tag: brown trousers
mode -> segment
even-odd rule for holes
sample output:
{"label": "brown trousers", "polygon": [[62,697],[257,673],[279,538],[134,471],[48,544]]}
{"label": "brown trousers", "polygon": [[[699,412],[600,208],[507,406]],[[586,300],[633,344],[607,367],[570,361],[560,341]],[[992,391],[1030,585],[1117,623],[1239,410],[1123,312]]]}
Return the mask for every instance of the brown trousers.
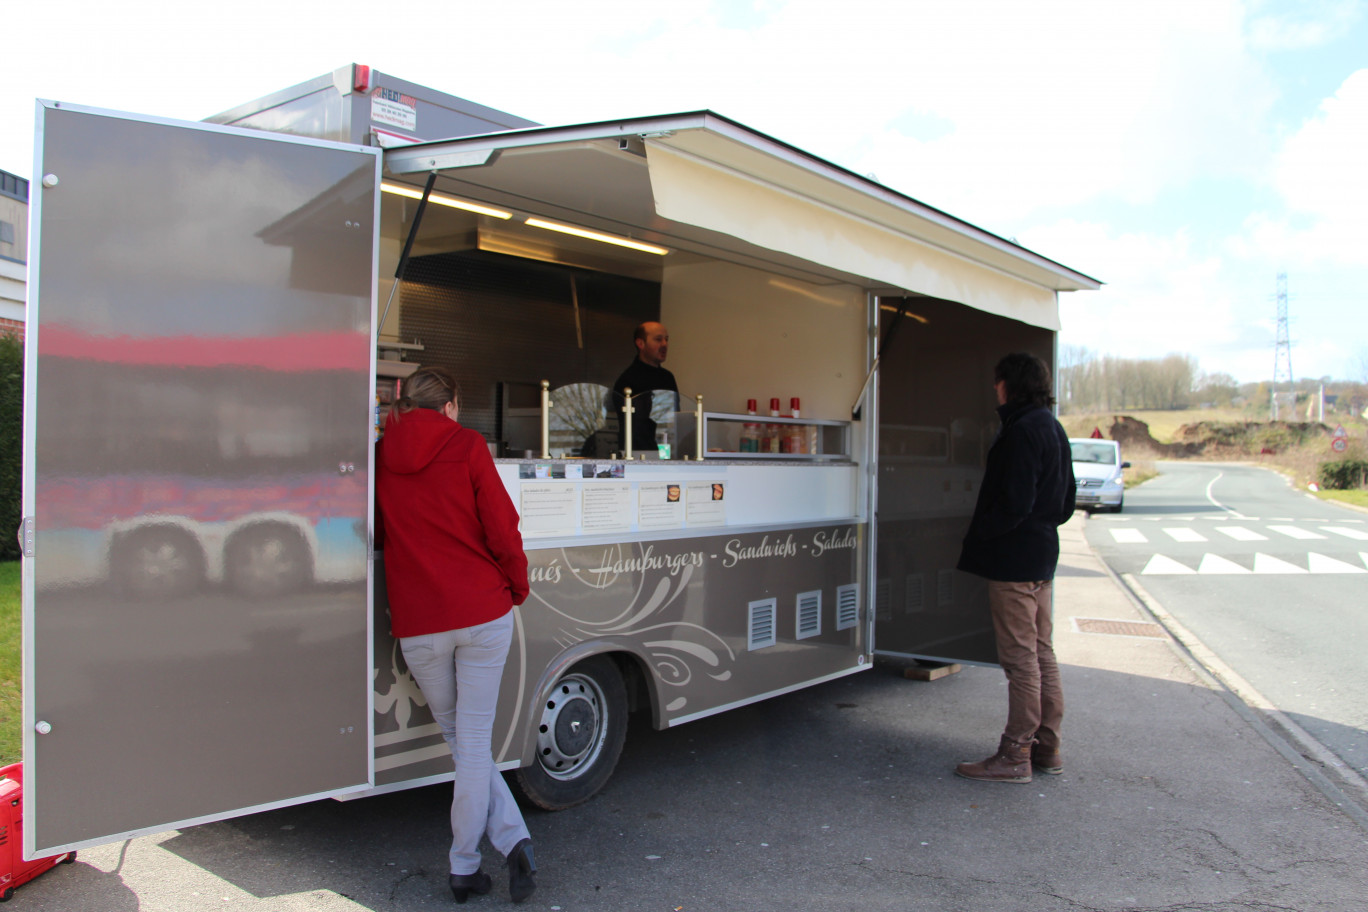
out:
{"label": "brown trousers", "polygon": [[1004,734],[1008,739],[1020,743],[1036,740],[1046,750],[1058,750],[1064,706],[1059,671],[1052,644],[1052,581],[1032,582],[988,582],[988,591],[999,659],[1008,681],[1009,712]]}

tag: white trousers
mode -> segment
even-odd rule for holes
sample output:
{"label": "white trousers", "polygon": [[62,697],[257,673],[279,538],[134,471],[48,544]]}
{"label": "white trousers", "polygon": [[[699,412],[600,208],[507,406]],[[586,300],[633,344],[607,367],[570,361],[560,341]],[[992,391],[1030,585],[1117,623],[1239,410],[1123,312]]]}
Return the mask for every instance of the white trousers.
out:
{"label": "white trousers", "polygon": [[477,626],[400,639],[401,651],[450,748],[456,770],[450,815],[453,838],[450,854],[450,873],[461,875],[475,873],[480,866],[479,840],[486,833],[496,851],[505,856],[529,833],[512,794],[492,758],[492,733],[501,676],[511,640],[515,614],[511,611],[500,618]]}

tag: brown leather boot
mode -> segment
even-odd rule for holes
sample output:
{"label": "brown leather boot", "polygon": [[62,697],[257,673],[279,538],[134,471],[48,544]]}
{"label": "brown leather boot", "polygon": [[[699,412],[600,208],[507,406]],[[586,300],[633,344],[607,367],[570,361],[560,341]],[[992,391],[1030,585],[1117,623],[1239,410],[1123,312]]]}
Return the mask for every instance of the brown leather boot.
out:
{"label": "brown leather boot", "polygon": [[1052,748],[1038,742],[1031,746],[1030,757],[1033,770],[1052,775],[1058,775],[1062,773],[1062,757],[1057,746]]}
{"label": "brown leather boot", "polygon": [[1028,783],[1032,781],[1031,742],[1015,742],[1003,735],[997,753],[991,757],[979,762],[964,762],[957,765],[955,772],[962,777],[975,780],[1001,782]]}

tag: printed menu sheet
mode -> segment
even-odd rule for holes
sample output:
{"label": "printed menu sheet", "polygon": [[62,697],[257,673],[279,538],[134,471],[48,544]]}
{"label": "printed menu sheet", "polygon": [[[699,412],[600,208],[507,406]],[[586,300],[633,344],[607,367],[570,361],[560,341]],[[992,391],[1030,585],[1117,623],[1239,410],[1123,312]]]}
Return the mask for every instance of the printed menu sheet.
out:
{"label": "printed menu sheet", "polygon": [[638,486],[638,530],[652,530],[682,528],[684,519],[683,486],[678,483],[643,483]]}
{"label": "printed menu sheet", "polygon": [[583,486],[582,505],[582,529],[586,535],[630,531],[632,515],[631,510],[630,483],[600,482]]}
{"label": "printed menu sheet", "polygon": [[521,532],[527,536],[572,535],[576,532],[579,485],[567,483],[525,484],[521,485]]}
{"label": "printed menu sheet", "polygon": [[686,514],[687,522],[690,527],[705,526],[721,526],[726,524],[725,499],[725,483],[718,482],[688,482],[685,487]]}

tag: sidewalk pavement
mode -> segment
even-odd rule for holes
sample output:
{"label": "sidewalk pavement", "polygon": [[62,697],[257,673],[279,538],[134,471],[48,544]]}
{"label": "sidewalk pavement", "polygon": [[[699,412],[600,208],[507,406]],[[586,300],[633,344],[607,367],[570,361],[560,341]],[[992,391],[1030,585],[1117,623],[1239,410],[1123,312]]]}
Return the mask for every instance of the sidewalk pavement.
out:
{"label": "sidewalk pavement", "polygon": [[[973,667],[933,682],[907,681],[895,663],[661,733],[635,724],[616,774],[603,793],[584,806],[554,814],[527,812],[540,863],[539,890],[522,909],[764,912],[768,910],[841,910],[1219,912],[1348,912],[1368,908],[1368,829],[1333,783],[1276,735],[1261,715],[1240,703],[1159,626],[1138,604],[1087,548],[1081,513],[1062,530],[1063,553],[1056,588],[1056,641],[1067,699],[1063,776],[1038,775],[1031,785],[975,783],[952,775],[955,761],[981,758],[994,750],[1005,714],[1005,685],[999,669]],[[445,884],[447,787],[433,787],[351,802],[318,802],[92,849],[17,891],[12,908],[48,912],[199,912],[207,909],[340,912],[445,909],[453,905]],[[495,892],[471,899],[470,909],[507,908],[506,878],[499,858],[485,856]]]}

